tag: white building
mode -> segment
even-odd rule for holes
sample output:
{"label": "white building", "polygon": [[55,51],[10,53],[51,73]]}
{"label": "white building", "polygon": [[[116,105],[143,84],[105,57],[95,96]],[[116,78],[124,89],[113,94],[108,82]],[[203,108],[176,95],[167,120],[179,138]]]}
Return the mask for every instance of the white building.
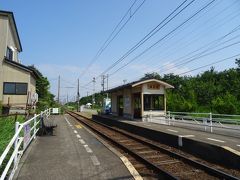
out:
{"label": "white building", "polygon": [[166,114],[166,88],[174,88],[173,86],[165,82],[155,79],[148,79],[146,80],[141,80],[126,84],[106,91],[111,94],[111,106],[112,114],[118,116],[122,116],[129,119],[142,118],[147,115],[151,114],[152,115],[162,115]]}

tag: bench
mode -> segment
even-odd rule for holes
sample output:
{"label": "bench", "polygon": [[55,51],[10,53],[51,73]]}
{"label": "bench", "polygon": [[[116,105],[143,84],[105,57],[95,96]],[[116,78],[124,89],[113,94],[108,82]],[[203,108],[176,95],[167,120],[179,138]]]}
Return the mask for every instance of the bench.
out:
{"label": "bench", "polygon": [[57,125],[55,121],[51,119],[50,120],[47,116],[46,118],[41,117],[40,135],[53,135],[53,131],[56,126],[57,128]]}

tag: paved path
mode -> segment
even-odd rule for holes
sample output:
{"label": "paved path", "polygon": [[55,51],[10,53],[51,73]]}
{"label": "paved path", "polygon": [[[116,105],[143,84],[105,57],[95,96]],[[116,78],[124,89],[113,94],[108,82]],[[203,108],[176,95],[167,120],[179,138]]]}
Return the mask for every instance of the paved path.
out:
{"label": "paved path", "polygon": [[76,179],[80,180],[89,179],[93,180],[96,179],[132,179],[132,177],[127,169],[119,158],[109,150],[93,136],[86,131],[81,125],[68,115],[63,116],[52,116],[57,122],[57,127],[54,133],[54,136],[46,136],[38,137],[37,139],[30,147],[27,151],[26,156],[22,158],[19,167],[19,171],[16,175],[15,179],[22,180],[46,180],[51,179],[56,180],[72,180]]}

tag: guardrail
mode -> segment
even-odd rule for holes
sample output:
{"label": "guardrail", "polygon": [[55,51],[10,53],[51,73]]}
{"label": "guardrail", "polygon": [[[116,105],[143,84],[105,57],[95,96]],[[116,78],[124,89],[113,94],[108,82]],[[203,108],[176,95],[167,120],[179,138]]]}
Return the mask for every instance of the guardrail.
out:
{"label": "guardrail", "polygon": [[168,125],[177,126],[191,127],[192,128],[196,127],[196,128],[201,130],[206,131],[213,133],[214,130],[218,130],[221,129],[234,131],[239,134],[240,130],[240,115],[219,114],[209,113],[198,113],[178,112],[174,112],[168,111],[167,113],[162,115],[163,116],[154,116],[150,111],[149,113],[145,118],[147,121],[152,122]]}
{"label": "guardrail", "polygon": [[36,138],[36,135],[39,129],[38,125],[41,123],[40,119],[44,117],[44,116],[48,117],[51,113],[51,109],[47,109],[39,114],[38,115],[34,114],[34,117],[30,119],[23,123],[16,122],[15,125],[15,133],[0,158],[0,168],[2,165],[8,154],[11,157],[7,160],[6,165],[1,175],[0,180],[5,180],[6,178],[11,180],[13,177],[16,170],[18,166],[18,164],[23,154],[32,140]]}

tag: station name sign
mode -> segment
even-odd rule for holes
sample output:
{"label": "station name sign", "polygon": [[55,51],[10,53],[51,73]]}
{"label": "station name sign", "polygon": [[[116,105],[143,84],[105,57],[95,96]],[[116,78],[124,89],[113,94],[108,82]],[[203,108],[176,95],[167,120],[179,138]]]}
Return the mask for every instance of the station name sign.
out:
{"label": "station name sign", "polygon": [[158,84],[149,84],[147,85],[148,89],[156,90],[160,89],[160,85]]}

